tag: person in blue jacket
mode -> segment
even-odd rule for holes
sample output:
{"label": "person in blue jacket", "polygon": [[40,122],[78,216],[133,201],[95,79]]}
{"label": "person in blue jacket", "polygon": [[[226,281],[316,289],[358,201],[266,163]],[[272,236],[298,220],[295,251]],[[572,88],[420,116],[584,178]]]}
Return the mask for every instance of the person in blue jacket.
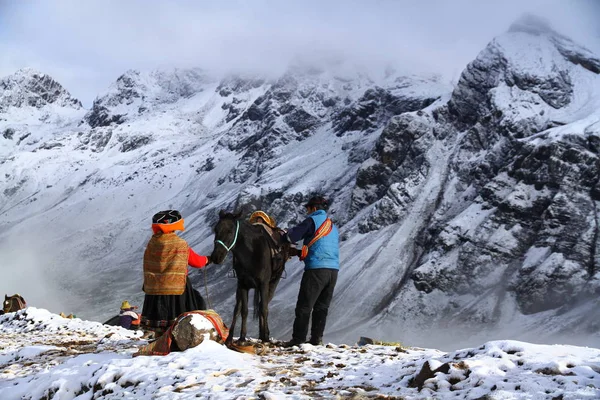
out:
{"label": "person in blue jacket", "polygon": [[338,229],[327,216],[328,201],[319,195],[311,198],[305,206],[308,217],[298,225],[286,231],[285,239],[292,243],[303,240],[303,247],[300,259],[304,261],[305,267],[296,305],[292,339],[283,344],[288,347],[305,343],[309,327],[309,322],[312,313],[311,335],[309,342],[314,345],[322,344],[323,333],[325,329],[329,306],[333,296],[339,269],[339,236]]}

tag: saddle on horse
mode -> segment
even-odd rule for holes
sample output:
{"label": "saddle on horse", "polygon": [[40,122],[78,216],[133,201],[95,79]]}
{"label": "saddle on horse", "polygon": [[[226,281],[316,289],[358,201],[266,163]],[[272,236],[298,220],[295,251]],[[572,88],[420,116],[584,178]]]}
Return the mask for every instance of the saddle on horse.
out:
{"label": "saddle on horse", "polygon": [[259,225],[263,227],[267,237],[271,250],[271,255],[273,260],[285,262],[295,255],[299,255],[299,251],[289,243],[283,239],[284,231],[276,226],[276,220],[261,210],[253,212],[249,219],[249,222],[254,225]]}

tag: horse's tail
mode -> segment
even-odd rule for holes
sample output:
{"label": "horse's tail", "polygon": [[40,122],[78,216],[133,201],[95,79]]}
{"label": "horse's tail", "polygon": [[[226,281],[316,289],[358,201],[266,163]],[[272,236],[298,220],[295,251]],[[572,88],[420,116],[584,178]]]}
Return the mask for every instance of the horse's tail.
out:
{"label": "horse's tail", "polygon": [[260,291],[257,287],[255,290],[254,288],[254,319],[258,319],[258,318],[260,314],[260,305],[261,301],[260,296]]}

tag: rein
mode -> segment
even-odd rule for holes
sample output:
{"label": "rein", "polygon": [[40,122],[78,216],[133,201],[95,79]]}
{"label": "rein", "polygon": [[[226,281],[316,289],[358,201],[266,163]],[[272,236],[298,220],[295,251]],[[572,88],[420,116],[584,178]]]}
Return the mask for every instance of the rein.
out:
{"label": "rein", "polygon": [[221,244],[227,251],[228,252],[234,247],[237,241],[239,230],[239,221],[235,221],[237,222],[235,235],[232,244],[229,246],[225,245],[225,243],[220,240],[215,240],[215,243]]}

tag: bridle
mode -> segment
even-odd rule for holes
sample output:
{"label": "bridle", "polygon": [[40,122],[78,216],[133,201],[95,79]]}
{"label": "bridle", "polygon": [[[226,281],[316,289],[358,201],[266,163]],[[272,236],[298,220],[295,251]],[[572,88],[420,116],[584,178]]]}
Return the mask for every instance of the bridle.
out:
{"label": "bridle", "polygon": [[18,294],[12,296],[5,299],[3,303],[3,312],[7,313],[13,311],[17,311],[27,307],[25,300],[19,295]]}
{"label": "bridle", "polygon": [[236,229],[234,239],[230,246],[228,246],[223,242],[220,240],[215,240],[214,242],[222,245],[226,250],[228,252],[234,247],[237,241],[239,230],[239,221],[236,221]]}
{"label": "bridle", "polygon": [[[226,253],[225,258],[227,254],[234,246],[235,246],[237,241],[239,230],[239,221],[236,221],[236,229],[233,242],[232,242],[230,246],[227,246],[224,242],[220,240],[216,240],[214,241],[215,245],[218,244],[222,245],[226,250]],[[206,269],[204,269],[205,286],[206,290],[209,307],[213,308],[210,304],[210,299],[208,291],[208,287],[206,277]]]}

